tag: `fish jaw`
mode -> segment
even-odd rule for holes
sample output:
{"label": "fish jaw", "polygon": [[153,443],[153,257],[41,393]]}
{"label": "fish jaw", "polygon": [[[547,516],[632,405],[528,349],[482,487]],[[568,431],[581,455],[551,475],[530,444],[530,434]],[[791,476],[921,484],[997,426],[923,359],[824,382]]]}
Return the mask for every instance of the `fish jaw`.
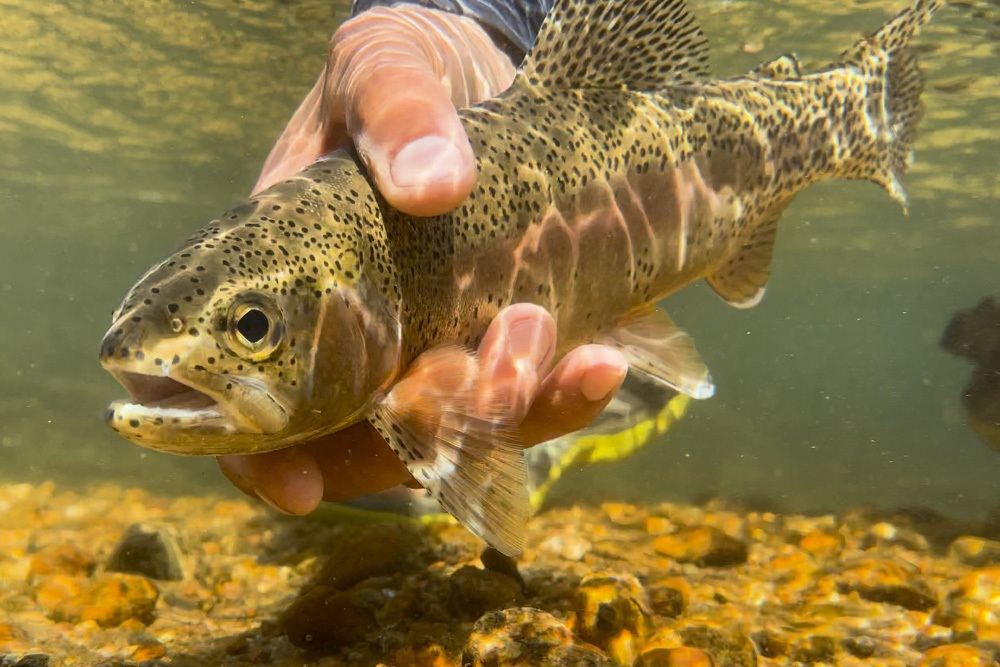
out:
{"label": "fish jaw", "polygon": [[[102,353],[101,363],[128,393],[128,397],[111,402],[104,413],[107,425],[124,437],[148,448],[179,454],[217,455],[230,453],[241,438],[230,439],[239,435],[254,437],[258,449],[268,438],[288,428],[291,413],[262,383],[249,378],[226,376],[205,371],[193,372],[184,366],[181,345],[163,342],[138,359],[133,355],[127,359]],[[101,350],[114,349],[105,344]]]}

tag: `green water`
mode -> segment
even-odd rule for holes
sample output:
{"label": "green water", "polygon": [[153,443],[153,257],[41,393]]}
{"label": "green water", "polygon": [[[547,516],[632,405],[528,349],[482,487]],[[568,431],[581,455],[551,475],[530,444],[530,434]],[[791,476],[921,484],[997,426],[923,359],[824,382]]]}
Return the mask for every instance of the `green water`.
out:
{"label": "green water", "polygon": [[[915,167],[906,184],[912,202],[908,218],[875,185],[831,182],[807,191],[792,205],[782,224],[772,281],[762,304],[750,312],[729,308],[700,284],[666,302],[676,320],[694,335],[719,387],[715,398],[695,404],[668,437],[621,463],[579,473],[561,493],[564,498],[691,499],[709,494],[766,499],[792,511],[864,504],[929,506],[954,516],[977,517],[1000,504],[1000,455],[980,442],[965,423],[958,400],[972,367],[938,349],[938,339],[952,313],[1000,291],[996,277],[1000,248],[1000,5],[986,1],[950,7],[919,39],[931,83]],[[177,493],[231,492],[212,461],[147,452],[108,432],[100,418],[104,405],[122,392],[96,361],[96,349],[113,309],[132,281],[183,237],[234,203],[252,185],[269,147],[320,69],[327,40],[347,6],[324,0],[203,1],[3,0],[0,4],[0,239],[0,342],[0,482],[51,480],[78,487],[107,480]],[[906,0],[702,1],[693,3],[713,43],[713,68],[732,75],[790,49],[815,63],[830,58]]]}

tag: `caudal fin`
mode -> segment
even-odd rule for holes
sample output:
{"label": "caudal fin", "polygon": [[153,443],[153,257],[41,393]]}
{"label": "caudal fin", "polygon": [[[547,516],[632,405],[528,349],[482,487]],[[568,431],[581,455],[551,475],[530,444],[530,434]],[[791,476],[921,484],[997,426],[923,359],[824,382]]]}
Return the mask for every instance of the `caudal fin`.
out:
{"label": "caudal fin", "polygon": [[885,187],[892,197],[906,207],[907,199],[901,183],[911,161],[917,127],[925,111],[920,97],[924,89],[925,78],[909,42],[936,12],[946,4],[946,0],[919,0],[912,6],[902,11],[890,20],[875,33],[864,37],[841,55],[834,67],[849,67],[857,69],[867,81],[867,114],[885,150],[879,164],[869,164],[870,172],[863,176]]}

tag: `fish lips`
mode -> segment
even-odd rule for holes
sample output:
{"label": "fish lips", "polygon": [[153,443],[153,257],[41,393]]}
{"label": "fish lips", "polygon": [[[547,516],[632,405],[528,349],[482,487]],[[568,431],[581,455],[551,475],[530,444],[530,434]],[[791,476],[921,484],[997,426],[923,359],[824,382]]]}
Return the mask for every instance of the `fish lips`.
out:
{"label": "fish lips", "polygon": [[260,383],[253,380],[203,372],[197,372],[197,382],[192,381],[179,367],[147,369],[140,366],[114,367],[105,364],[106,368],[129,393],[129,398],[112,401],[105,411],[105,421],[116,432],[139,445],[160,451],[188,455],[220,455],[236,453],[234,449],[246,452],[227,438],[233,436],[271,435],[285,429],[289,422],[289,413]]}

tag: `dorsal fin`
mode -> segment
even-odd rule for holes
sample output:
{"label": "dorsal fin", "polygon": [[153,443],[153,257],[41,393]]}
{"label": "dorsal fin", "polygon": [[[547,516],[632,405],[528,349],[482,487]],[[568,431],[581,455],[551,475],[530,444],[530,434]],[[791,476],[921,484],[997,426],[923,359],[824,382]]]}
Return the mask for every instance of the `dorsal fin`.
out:
{"label": "dorsal fin", "polygon": [[705,35],[683,0],[558,0],[543,24],[535,43],[522,64],[520,73],[529,83],[555,89],[578,88],[626,88],[637,91],[653,91],[674,84],[691,82],[707,76],[708,47]]}
{"label": "dorsal fin", "polygon": [[797,80],[802,78],[801,65],[796,55],[791,53],[780,56],[773,60],[763,63],[750,72],[751,76],[779,80]]}

